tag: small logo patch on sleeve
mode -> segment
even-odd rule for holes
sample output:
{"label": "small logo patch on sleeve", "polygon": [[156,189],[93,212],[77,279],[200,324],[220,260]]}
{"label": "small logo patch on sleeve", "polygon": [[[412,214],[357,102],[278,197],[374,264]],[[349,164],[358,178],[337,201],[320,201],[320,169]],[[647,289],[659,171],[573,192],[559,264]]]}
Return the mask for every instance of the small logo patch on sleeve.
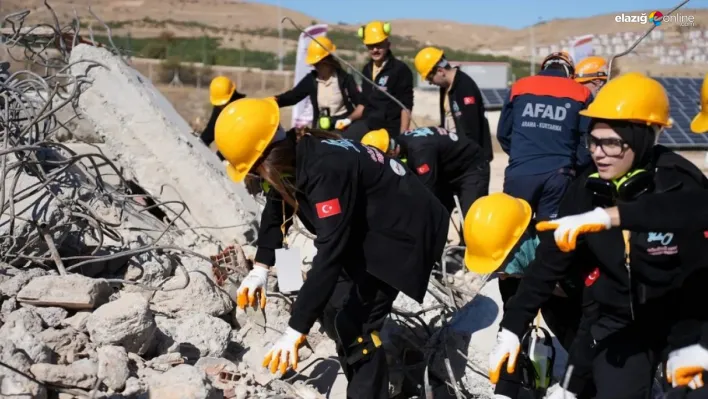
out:
{"label": "small logo patch on sleeve", "polygon": [[465,105],[472,105],[476,103],[476,99],[472,96],[466,96],[468,97],[464,97],[463,101]]}
{"label": "small logo patch on sleeve", "polygon": [[336,215],[341,213],[340,203],[338,197],[330,200],[318,203],[315,205],[318,217],[321,219]]}
{"label": "small logo patch on sleeve", "polygon": [[595,283],[600,274],[599,268],[596,268],[586,277],[585,282],[585,287],[589,287]]}
{"label": "small logo patch on sleeve", "polygon": [[430,170],[428,164],[424,164],[416,168],[416,170],[419,175],[422,175],[429,172]]}

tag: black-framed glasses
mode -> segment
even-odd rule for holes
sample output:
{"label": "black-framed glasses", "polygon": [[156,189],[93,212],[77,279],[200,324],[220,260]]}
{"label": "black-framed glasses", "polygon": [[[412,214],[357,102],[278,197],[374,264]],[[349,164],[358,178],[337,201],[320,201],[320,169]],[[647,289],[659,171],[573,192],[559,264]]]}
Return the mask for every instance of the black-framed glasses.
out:
{"label": "black-framed glasses", "polygon": [[627,143],[623,140],[618,138],[597,138],[589,134],[586,137],[586,146],[592,154],[596,149],[599,146],[605,155],[613,157],[621,156],[628,147]]}

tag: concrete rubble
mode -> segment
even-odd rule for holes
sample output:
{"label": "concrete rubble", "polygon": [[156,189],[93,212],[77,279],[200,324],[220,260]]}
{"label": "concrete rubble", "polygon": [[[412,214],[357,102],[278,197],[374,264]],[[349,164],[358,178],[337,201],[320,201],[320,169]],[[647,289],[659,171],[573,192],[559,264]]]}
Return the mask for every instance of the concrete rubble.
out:
{"label": "concrete rubble", "polygon": [[[41,81],[9,79],[0,89],[23,93],[19,100],[0,101],[0,130],[13,149],[0,155],[5,179],[0,198],[4,200],[0,226],[0,388],[4,397],[69,398],[91,395],[96,398],[345,398],[346,381],[337,362],[334,343],[315,325],[308,336],[308,345],[301,350],[300,372],[274,377],[261,366],[264,354],[287,326],[293,296],[278,294],[275,271],[270,277],[268,305],[259,317],[235,308],[232,293],[251,266],[259,205],[242,186],[229,182],[217,157],[192,135],[188,125],[150,82],[107,49],[80,44],[63,54],[69,76],[60,90],[51,89],[57,81],[51,75]],[[460,270],[459,251],[433,279],[423,305],[401,295],[381,335],[391,368],[391,397],[420,397],[428,379],[436,397],[449,397],[457,388],[468,397],[492,397],[491,385],[483,377],[486,356],[492,345],[500,312],[496,284]],[[301,250],[304,272],[315,253],[311,236],[296,224],[287,241]],[[41,115],[19,121],[4,121],[4,106],[24,115]],[[32,119],[39,134],[20,136]],[[209,258],[224,249],[224,258]],[[70,104],[77,104],[78,119]]]}

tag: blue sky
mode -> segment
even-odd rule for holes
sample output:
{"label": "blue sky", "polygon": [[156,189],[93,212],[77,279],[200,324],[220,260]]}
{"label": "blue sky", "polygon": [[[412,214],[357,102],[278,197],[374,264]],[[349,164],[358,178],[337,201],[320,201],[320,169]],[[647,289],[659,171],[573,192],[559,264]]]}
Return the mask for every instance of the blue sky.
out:
{"label": "blue sky", "polygon": [[[504,26],[518,29],[538,22],[539,16],[544,19],[585,17],[594,15],[637,10],[655,9],[664,12],[669,10],[678,4],[678,0],[519,0],[335,0],[250,0],[256,2],[276,5],[280,3],[284,7],[296,10],[312,16],[316,19],[331,22],[361,23],[375,18],[384,20],[402,18],[431,19],[441,19],[467,23]],[[696,8],[708,8],[708,0],[690,0],[685,7]]]}

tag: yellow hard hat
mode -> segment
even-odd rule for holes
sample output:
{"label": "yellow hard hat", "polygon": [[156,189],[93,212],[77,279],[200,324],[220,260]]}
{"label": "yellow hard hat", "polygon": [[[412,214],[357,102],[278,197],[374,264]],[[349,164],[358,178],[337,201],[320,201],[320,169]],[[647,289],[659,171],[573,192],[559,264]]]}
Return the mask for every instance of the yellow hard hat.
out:
{"label": "yellow hard hat", "polygon": [[608,81],[599,91],[595,99],[587,109],[580,111],[580,114],[591,118],[600,119],[634,121],[642,122],[648,125],[656,125],[666,127],[671,127],[669,100],[666,91],[659,82],[638,72],[630,72]]}
{"label": "yellow hard hat", "polygon": [[306,63],[310,65],[313,65],[325,58],[336,50],[336,47],[328,37],[323,36],[316,38],[317,42],[315,40],[311,40],[307,48]]}
{"label": "yellow hard hat", "polygon": [[584,59],[578,63],[575,69],[575,79],[578,83],[582,83],[594,80],[607,80],[608,73],[606,60],[602,57],[596,56],[592,56]]}
{"label": "yellow hard hat", "polygon": [[708,74],[705,75],[703,83],[701,93],[701,109],[699,113],[693,119],[690,127],[691,127],[692,132],[700,134],[708,132]]}
{"label": "yellow hard hat", "polygon": [[380,150],[385,153],[389,150],[390,142],[390,137],[386,129],[379,129],[368,132],[361,140],[362,144],[374,147]]}
{"label": "yellow hard hat", "polygon": [[226,106],[217,119],[215,126],[215,140],[218,150],[234,169],[231,171],[227,170],[232,180],[236,182],[242,181],[270,143],[278,129],[280,120],[279,107],[273,98],[260,99],[252,98],[245,98],[233,102]]}
{"label": "yellow hard hat", "polygon": [[480,198],[474,202],[466,214],[464,221],[463,233],[466,248],[464,260],[466,266],[470,271],[482,274],[492,273],[500,267],[516,244],[530,223],[532,212],[530,205],[522,199],[516,198],[504,193],[498,192]]}
{"label": "yellow hard hat", "polygon": [[428,75],[432,72],[434,67],[438,64],[444,55],[443,50],[433,47],[426,47],[418,52],[414,60],[414,64],[416,69],[423,79],[427,79]]}
{"label": "yellow hard hat", "polygon": [[212,105],[217,106],[221,106],[226,104],[231,98],[236,89],[236,85],[228,78],[224,76],[218,76],[213,78],[210,84],[210,100]]}
{"label": "yellow hard hat", "polygon": [[373,21],[365,25],[360,27],[357,33],[362,40],[365,45],[370,45],[380,43],[386,40],[389,36],[391,32],[391,27],[390,23],[386,22],[378,21]]}

